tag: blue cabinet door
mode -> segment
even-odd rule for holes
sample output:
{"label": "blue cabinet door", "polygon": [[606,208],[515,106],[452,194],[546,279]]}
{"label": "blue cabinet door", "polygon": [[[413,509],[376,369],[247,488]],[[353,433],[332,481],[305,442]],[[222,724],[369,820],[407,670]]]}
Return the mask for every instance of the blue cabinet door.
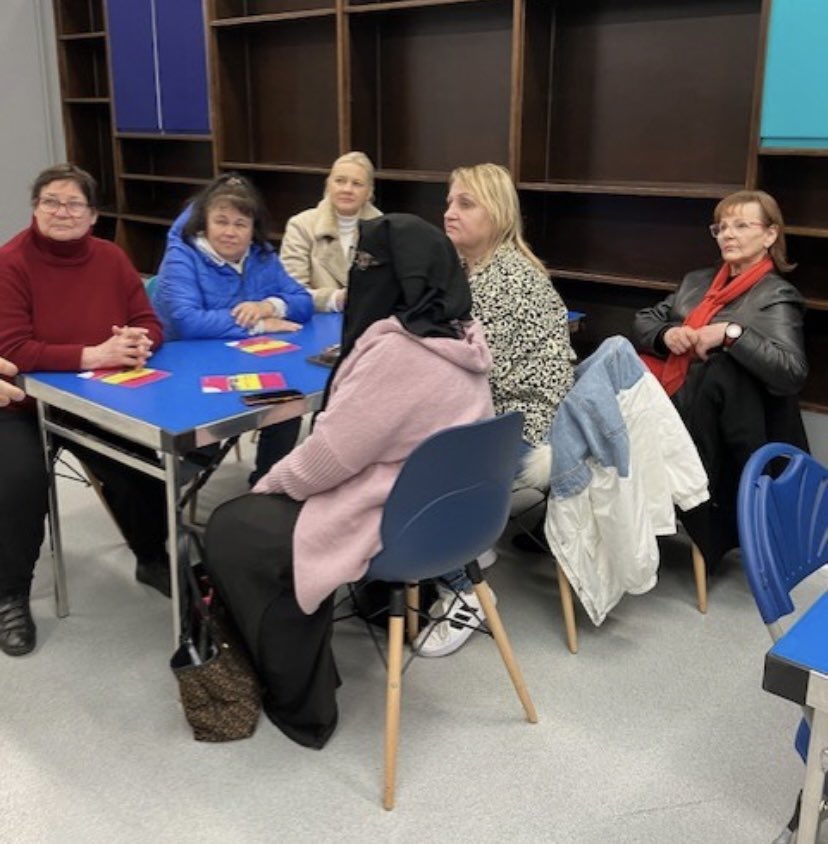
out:
{"label": "blue cabinet door", "polygon": [[159,84],[161,108],[161,125],[164,132],[175,133],[210,133],[206,60],[206,40],[201,0],[155,0],[156,28]]}
{"label": "blue cabinet door", "polygon": [[112,89],[115,113],[115,124],[119,132],[150,132],[159,130],[160,123],[155,66],[154,33],[152,0],[107,0],[107,20],[112,78]]}
{"label": "blue cabinet door", "polygon": [[766,59],[761,129],[762,145],[770,147],[828,148],[828,50],[825,45],[828,34],[828,2],[824,0],[774,0],[771,10]]}

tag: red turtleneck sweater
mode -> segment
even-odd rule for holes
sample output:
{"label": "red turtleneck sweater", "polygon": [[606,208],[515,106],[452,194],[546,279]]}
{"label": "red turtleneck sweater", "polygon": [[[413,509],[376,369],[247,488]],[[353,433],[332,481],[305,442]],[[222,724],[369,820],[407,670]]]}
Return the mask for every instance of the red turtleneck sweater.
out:
{"label": "red turtleneck sweater", "polygon": [[79,370],[82,348],[104,342],[112,335],[112,325],[145,327],[158,349],[163,339],[162,328],[148,300],[140,277],[123,251],[112,243],[87,234],[78,240],[63,242],[43,237],[33,219],[31,226],[0,247],[0,355],[12,361],[21,372],[41,370],[62,371]]}

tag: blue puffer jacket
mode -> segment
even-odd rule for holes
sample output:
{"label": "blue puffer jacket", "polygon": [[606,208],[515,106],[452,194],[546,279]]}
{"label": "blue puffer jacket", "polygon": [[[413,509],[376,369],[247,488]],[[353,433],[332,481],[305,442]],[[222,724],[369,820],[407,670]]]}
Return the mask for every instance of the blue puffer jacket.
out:
{"label": "blue puffer jacket", "polygon": [[313,316],[313,301],[308,291],[287,273],[275,251],[253,244],[245,262],[242,276],[226,264],[220,265],[182,237],[182,229],[190,214],[189,206],[175,221],[167,237],[167,246],[153,295],[153,303],[162,322],[166,339],[228,338],[237,339],[249,336],[248,330],[237,325],[231,314],[232,308],[244,301],[261,301],[270,297],[279,297],[287,304],[286,319],[301,323],[307,322]]}

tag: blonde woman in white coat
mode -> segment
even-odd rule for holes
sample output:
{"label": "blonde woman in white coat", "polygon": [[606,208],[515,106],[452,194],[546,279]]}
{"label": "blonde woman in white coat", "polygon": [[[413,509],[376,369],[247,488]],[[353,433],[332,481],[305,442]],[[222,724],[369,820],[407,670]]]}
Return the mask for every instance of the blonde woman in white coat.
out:
{"label": "blonde woman in white coat", "polygon": [[345,303],[348,274],[357,240],[359,220],[376,218],[382,213],[372,204],[374,181],[374,166],[363,152],[353,151],[340,156],[333,164],[326,181],[324,195],[319,205],[289,218],[281,245],[280,258],[285,268],[290,275],[310,290],[317,311],[341,311]]}

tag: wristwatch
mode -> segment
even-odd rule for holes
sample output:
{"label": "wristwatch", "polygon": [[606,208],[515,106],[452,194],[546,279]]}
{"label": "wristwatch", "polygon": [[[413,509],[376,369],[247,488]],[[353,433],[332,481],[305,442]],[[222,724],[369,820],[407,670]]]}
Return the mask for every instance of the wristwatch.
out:
{"label": "wristwatch", "polygon": [[728,349],[742,336],[743,328],[739,323],[731,322],[726,325],[723,346],[724,349]]}

